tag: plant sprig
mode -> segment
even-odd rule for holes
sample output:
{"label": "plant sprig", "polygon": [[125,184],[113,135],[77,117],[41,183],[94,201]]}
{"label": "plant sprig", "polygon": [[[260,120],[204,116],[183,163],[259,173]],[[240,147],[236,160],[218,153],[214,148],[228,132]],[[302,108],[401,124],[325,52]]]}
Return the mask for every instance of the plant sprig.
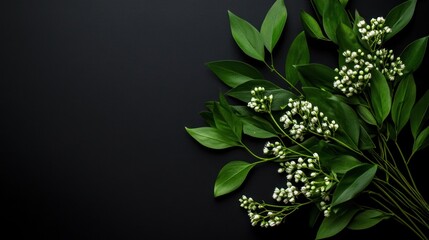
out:
{"label": "plant sprig", "polygon": [[[406,26],[413,16],[417,0],[408,0],[395,7],[385,17],[379,17],[368,20],[356,13],[353,17],[348,14],[347,0],[311,1],[316,17],[304,11],[300,15],[304,31],[298,34],[292,43],[286,56],[285,73],[278,72],[273,60],[273,52],[283,32],[288,14],[283,0],[276,0],[267,13],[259,29],[232,12],[228,12],[232,37],[242,51],[251,58],[264,63],[272,73],[283,80],[285,86],[279,86],[266,79],[258,69],[245,62],[233,60],[214,61],[207,64],[214,74],[231,89],[220,96],[219,101],[206,103],[207,111],[201,114],[208,126],[197,128],[186,128],[187,132],[202,145],[212,149],[239,148],[246,150],[254,161],[230,161],[220,171],[214,185],[214,196],[218,197],[235,191],[244,183],[249,173],[259,164],[279,164],[278,173],[285,175],[285,185],[274,188],[272,197],[276,204],[256,201],[244,195],[240,199],[240,206],[246,209],[252,226],[271,227],[279,225],[291,214],[308,205],[313,205],[321,212],[316,239],[322,239],[332,237],[345,229],[360,230],[376,226],[382,220],[393,219],[405,226],[420,239],[428,239],[425,233],[429,232],[429,206],[419,190],[408,165],[415,154],[429,145],[429,95],[428,91],[418,99],[413,74],[420,66],[425,55],[428,37],[423,37],[412,42],[399,54],[385,47],[385,42],[392,38]],[[307,37],[330,42],[336,45],[339,53],[339,66],[334,69],[319,63],[311,63]],[[244,144],[244,135],[261,141],[264,156],[260,156]],[[411,154],[404,152],[399,137],[405,130],[409,132],[413,142]],[[226,98],[233,98],[244,104],[232,106]]]}

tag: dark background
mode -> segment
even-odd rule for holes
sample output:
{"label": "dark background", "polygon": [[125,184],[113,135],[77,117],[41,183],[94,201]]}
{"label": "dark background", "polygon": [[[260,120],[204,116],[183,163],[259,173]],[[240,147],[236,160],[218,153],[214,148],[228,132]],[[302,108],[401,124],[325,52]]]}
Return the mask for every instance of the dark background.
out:
{"label": "dark background", "polygon": [[[298,213],[281,226],[273,229],[251,228],[245,211],[238,206],[238,198],[243,194],[269,200],[273,189],[280,181],[274,167],[264,166],[251,173],[245,187],[230,195],[217,199],[212,196],[213,183],[220,168],[231,159],[252,160],[240,150],[214,152],[200,146],[186,134],[183,127],[198,127],[204,124],[198,113],[204,109],[204,102],[217,99],[219,93],[227,89],[203,64],[212,60],[234,59],[248,62],[262,69],[262,65],[243,55],[231,38],[227,14],[228,9],[259,27],[266,12],[273,2],[265,0],[186,0],[178,1],[110,0],[31,1],[15,0],[0,2],[1,33],[0,130],[0,200],[0,235],[9,239],[29,238],[62,239],[313,239],[315,234],[308,227],[305,213]],[[289,15],[285,32],[276,50],[276,64],[282,70],[286,51],[292,40],[302,29],[299,19],[299,10],[310,10],[309,1],[285,0]],[[427,16],[429,5],[428,0],[419,0],[414,18],[405,31],[390,41],[390,46],[399,54],[407,43],[428,34]],[[349,9],[357,8],[366,19],[386,14],[400,0],[353,0]],[[408,233],[390,221],[373,230],[343,233],[336,239],[381,239],[393,233],[396,237]],[[335,66],[335,48],[329,44],[322,44],[310,40],[313,61]],[[427,193],[424,163],[420,154],[411,165],[422,190]],[[426,89],[429,63],[427,56],[416,77],[420,96]],[[264,70],[267,77],[278,83],[277,79]],[[404,235],[403,239],[413,239]]]}

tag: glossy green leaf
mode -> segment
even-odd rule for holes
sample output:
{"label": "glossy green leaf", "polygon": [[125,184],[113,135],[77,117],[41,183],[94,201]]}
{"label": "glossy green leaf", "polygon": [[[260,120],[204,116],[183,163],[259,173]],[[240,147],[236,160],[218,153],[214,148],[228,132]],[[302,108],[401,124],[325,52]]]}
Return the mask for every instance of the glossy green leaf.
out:
{"label": "glossy green leaf", "polygon": [[333,198],[332,200],[331,207],[341,204],[352,199],[368,186],[372,180],[377,170],[377,166],[368,164],[362,164],[355,167],[346,172],[345,174],[338,184],[333,194]]}
{"label": "glossy green leaf", "polygon": [[335,43],[337,43],[337,29],[338,27],[341,23],[351,27],[350,21],[349,19],[346,11],[339,1],[335,0],[331,1],[325,1],[327,5],[325,8],[323,16],[323,25],[325,32],[330,40],[331,40]]}
{"label": "glossy green leaf", "polygon": [[417,137],[414,142],[413,147],[413,153],[414,153],[422,149],[427,147],[429,144],[429,127],[426,127]]}
{"label": "glossy green leaf", "polygon": [[232,147],[241,146],[241,144],[238,140],[234,135],[228,134],[217,129],[212,127],[202,127],[198,128],[185,128],[188,133],[189,134],[202,145],[209,148],[216,149],[223,149]]}
{"label": "glossy green leaf", "polygon": [[277,136],[277,132],[276,131],[271,124],[271,123],[263,119],[256,116],[254,117],[244,117],[240,119],[243,123],[243,128],[244,134],[245,134],[252,137],[265,139],[268,138],[272,138]]}
{"label": "glossy green leaf", "polygon": [[290,47],[287,55],[285,67],[286,73],[286,77],[291,84],[294,85],[296,84],[300,77],[297,71],[298,71],[294,66],[294,65],[305,64],[309,63],[310,59],[310,55],[306,39],[304,32],[300,32],[292,43]]}
{"label": "glossy green leaf", "polygon": [[253,58],[260,61],[264,61],[265,52],[264,47],[264,42],[258,30],[245,20],[228,11],[232,36],[237,44],[244,53]]}
{"label": "glossy green leaf", "polygon": [[323,16],[325,11],[329,6],[329,2],[331,1],[329,1],[312,0],[311,1],[312,3],[315,8],[315,9],[319,14],[319,15]]}
{"label": "glossy green leaf", "polygon": [[356,9],[353,25],[353,30],[355,34],[355,36],[358,36],[358,40],[360,44],[364,49],[371,50],[371,49],[367,41],[362,39],[361,37],[362,37],[361,33],[359,31],[359,27],[357,25],[361,20],[365,20],[362,16],[361,17],[359,13]]}
{"label": "glossy green leaf", "polygon": [[386,137],[391,140],[397,140],[397,134],[394,124],[390,122],[386,122],[385,125],[386,125],[387,135]]}
{"label": "glossy green leaf", "polygon": [[351,107],[344,103],[340,101],[333,95],[329,92],[317,88],[311,87],[302,87],[304,93],[308,101],[312,102],[314,105],[318,106],[321,111],[331,120],[335,120],[339,125],[339,127],[335,134],[335,138],[348,145],[348,146],[357,150],[358,149],[358,145],[360,130],[360,125],[358,121],[357,116],[355,112]]}
{"label": "glossy green leaf", "polygon": [[263,21],[261,28],[261,35],[263,39],[266,49],[271,53],[279,39],[281,35],[285,25],[287,18],[287,10],[284,3],[284,0],[277,0],[272,6],[267,13]]}
{"label": "glossy green leaf", "polygon": [[429,110],[428,112],[429,104],[429,90],[427,91],[426,91],[422,98],[417,102],[413,108],[411,113],[410,118],[411,131],[414,138],[415,139],[416,139],[418,134],[421,130],[423,127],[424,123],[428,120],[429,116]]}
{"label": "glossy green leaf", "polygon": [[235,115],[223,95],[220,95],[220,101],[219,103],[215,103],[213,111],[214,120],[217,128],[218,129],[224,132],[227,132],[235,135],[237,140],[241,140],[241,136],[243,128],[242,123],[238,116]]}
{"label": "glossy green leaf", "polygon": [[360,135],[359,142],[358,146],[360,150],[367,150],[372,149],[376,147],[372,139],[368,133],[362,125],[360,128]]}
{"label": "glossy green leaf", "polygon": [[339,0],[340,2],[343,6],[344,7],[347,5],[348,1],[349,0]]}
{"label": "glossy green leaf", "polygon": [[358,114],[361,118],[362,120],[371,125],[377,126],[377,122],[374,117],[370,110],[366,107],[362,105],[358,105],[356,109]]}
{"label": "glossy green leaf", "polygon": [[381,211],[374,209],[369,209],[358,213],[353,218],[347,227],[348,228],[352,230],[361,230],[370,228],[374,226],[383,220],[391,217],[387,214]]}
{"label": "glossy green leaf", "polygon": [[391,111],[392,119],[396,127],[396,131],[398,134],[408,121],[409,120],[412,108],[414,105],[416,97],[416,85],[414,79],[412,75],[408,75],[407,77],[400,82],[398,86],[393,100],[392,107]]}
{"label": "glossy green leaf", "polygon": [[321,28],[318,23],[311,15],[304,11],[301,11],[300,18],[301,16],[301,21],[303,25],[305,32],[311,37],[322,40],[327,40],[327,39],[324,35]]}
{"label": "glossy green leaf", "polygon": [[338,26],[336,35],[337,37],[338,44],[340,49],[340,53],[344,52],[345,50],[356,51],[359,49],[362,49],[362,47],[360,43],[359,44],[359,39],[358,37],[353,30],[353,29],[346,25],[342,23],[341,22]]}
{"label": "glossy green leaf", "polygon": [[371,87],[371,101],[372,107],[374,114],[375,119],[376,119],[379,126],[381,126],[383,122],[389,114],[391,107],[391,102],[390,89],[386,79],[385,79],[384,75],[377,70],[372,72]]}
{"label": "glossy green leaf", "polygon": [[263,75],[254,67],[246,63],[238,61],[230,60],[224,60],[218,61],[210,62],[206,64],[213,73],[221,80],[230,87],[235,87],[247,81],[254,79],[262,79]]}
{"label": "glossy green leaf", "polygon": [[386,17],[385,26],[389,26],[390,27],[392,31],[385,36],[385,40],[388,40],[399,32],[408,24],[412,17],[413,16],[417,0],[409,0],[407,1],[402,3],[395,7],[390,11]]}
{"label": "glossy green leaf", "polygon": [[337,73],[332,69],[325,65],[321,64],[310,63],[310,64],[299,65],[295,66],[301,76],[300,80],[301,80],[303,86],[310,87],[314,87],[323,89],[328,90],[333,90],[333,81]]}
{"label": "glossy green leaf", "polygon": [[405,66],[405,73],[411,73],[418,69],[422,62],[425,55],[428,41],[428,37],[424,37],[414,41],[405,48],[400,57]]}
{"label": "glossy green leaf", "polygon": [[317,223],[320,216],[322,215],[320,210],[318,206],[315,204],[310,206],[309,217],[309,221],[308,223],[310,228],[314,228],[316,224]]}
{"label": "glossy green leaf", "polygon": [[228,95],[242,101],[246,103],[250,101],[252,97],[250,91],[259,86],[264,87],[266,91],[266,95],[273,94],[273,100],[271,109],[274,111],[281,110],[283,106],[285,106],[288,102],[289,98],[296,98],[296,96],[291,92],[279,87],[271,82],[264,80],[252,80],[244,83],[234,88],[227,92]]}
{"label": "glossy green leaf", "polygon": [[235,190],[242,185],[248,174],[254,165],[243,161],[232,161],[225,165],[220,171],[215,182],[214,191],[214,196],[217,197],[227,194]]}
{"label": "glossy green leaf", "polygon": [[216,127],[213,116],[213,113],[212,112],[204,111],[205,112],[201,112],[200,115],[205,121],[208,126],[212,127]]}
{"label": "glossy green leaf", "polygon": [[363,163],[361,162],[354,157],[349,155],[336,155],[338,156],[333,156],[326,158],[325,159],[321,158],[321,163],[323,167],[325,167],[338,174],[343,174],[345,173],[354,167],[358,166],[359,165]]}
{"label": "glossy green leaf", "polygon": [[341,208],[336,212],[331,212],[331,214],[329,217],[325,217],[322,222],[317,233],[316,239],[321,239],[328,238],[334,236],[343,230],[349,223],[358,210],[359,209],[355,208],[346,206]]}

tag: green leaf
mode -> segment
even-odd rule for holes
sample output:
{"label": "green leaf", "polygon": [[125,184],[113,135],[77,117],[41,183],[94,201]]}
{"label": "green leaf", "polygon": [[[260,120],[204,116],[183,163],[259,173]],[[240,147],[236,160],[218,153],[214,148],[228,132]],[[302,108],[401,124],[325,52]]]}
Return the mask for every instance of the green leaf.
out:
{"label": "green leaf", "polygon": [[369,185],[373,178],[375,174],[377,169],[377,165],[366,164],[362,164],[355,167],[346,172],[345,174],[338,184],[333,194],[333,198],[332,200],[331,207],[341,204],[352,199]]}
{"label": "green leaf", "polygon": [[367,150],[375,148],[375,145],[372,139],[368,133],[362,125],[360,127],[360,132],[359,145],[359,149],[363,150]]}
{"label": "green leaf", "polygon": [[370,228],[374,226],[383,220],[386,219],[390,218],[390,216],[383,212],[375,209],[368,209],[370,210],[365,210],[357,214],[356,214],[347,227],[348,228],[352,230],[361,230]]}
{"label": "green leaf", "polygon": [[287,55],[285,67],[286,73],[286,77],[291,84],[295,85],[299,79],[300,78],[296,68],[295,69],[294,65],[305,64],[309,63],[310,59],[310,55],[307,43],[304,32],[299,33],[297,36],[290,46],[289,51]]}
{"label": "green leaf", "polygon": [[271,53],[273,49],[278,41],[281,35],[285,25],[287,18],[287,10],[284,3],[284,0],[277,0],[272,6],[267,13],[263,21],[261,28],[261,35],[263,39],[266,49]]}
{"label": "green leaf", "polygon": [[428,37],[424,37],[414,41],[405,48],[400,57],[405,66],[405,73],[411,73],[417,70],[421,64],[425,55],[426,50],[428,41]]}
{"label": "green leaf", "polygon": [[337,38],[339,47],[340,49],[340,53],[344,52],[345,50],[356,51],[359,49],[362,49],[362,47],[360,43],[359,44],[359,39],[358,37],[353,30],[353,29],[346,25],[342,23],[341,22],[338,26],[336,33]]}
{"label": "green leaf", "polygon": [[252,117],[245,117],[241,118],[241,120],[243,124],[243,130],[245,134],[252,137],[265,139],[268,138],[272,138],[277,136],[277,132],[276,131],[269,122],[263,119],[256,116]]}
{"label": "green leaf", "polygon": [[243,128],[242,123],[238,116],[235,115],[232,110],[228,103],[222,94],[220,96],[220,101],[219,103],[215,103],[213,110],[213,114],[215,123],[217,128],[221,131],[234,134],[237,140],[240,141],[241,139],[242,132]]}
{"label": "green leaf", "polygon": [[361,118],[363,120],[367,123],[371,125],[377,126],[377,122],[374,117],[373,115],[368,108],[362,105],[358,105],[357,108],[357,112],[358,114]]}
{"label": "green leaf", "polygon": [[311,87],[302,87],[304,93],[308,101],[312,102],[314,105],[318,106],[321,111],[331,120],[335,120],[339,124],[339,128],[335,134],[335,138],[341,141],[354,149],[358,150],[358,146],[360,130],[360,125],[358,121],[357,116],[353,109],[346,104],[340,101],[333,95],[329,92],[317,88]]}
{"label": "green leaf", "polygon": [[349,0],[339,0],[343,7],[345,7],[347,5],[348,1]]}
{"label": "green leaf", "polygon": [[316,11],[322,16],[323,16],[326,9],[330,5],[328,5],[330,1],[311,0],[312,3],[315,8]]}
{"label": "green leaf", "polygon": [[200,115],[205,121],[207,125],[209,125],[211,127],[216,127],[213,116],[213,113],[212,112],[204,111],[205,112],[201,112]]}
{"label": "green leaf", "polygon": [[266,95],[273,94],[273,100],[271,108],[273,111],[280,110],[288,103],[289,98],[296,98],[296,96],[291,92],[279,87],[271,82],[264,80],[252,80],[244,83],[234,88],[227,92],[226,94],[239,100],[247,103],[251,100],[252,96],[250,91],[259,86],[264,87],[266,91]]}
{"label": "green leaf", "polygon": [[362,162],[361,162],[354,157],[349,155],[337,155],[339,156],[334,156],[330,158],[321,159],[321,163],[323,167],[325,167],[338,174],[343,174],[345,173],[354,167],[355,167],[362,164]]}
{"label": "green leaf", "polygon": [[428,113],[429,103],[429,90],[427,91],[426,91],[423,97],[417,102],[413,108],[411,113],[410,118],[411,131],[414,138],[415,139],[416,139],[418,134],[423,127],[423,125],[429,117],[429,111]]}
{"label": "green leaf", "polygon": [[371,51],[371,48],[366,40],[363,40],[361,37],[361,33],[359,31],[359,27],[357,26],[358,24],[361,20],[365,20],[362,16],[361,17],[359,13],[356,9],[353,25],[353,30],[355,34],[355,36],[359,36],[358,39],[359,42],[363,48]]}
{"label": "green leaf", "polygon": [[332,211],[330,216],[329,217],[325,217],[322,222],[317,233],[316,239],[321,239],[328,238],[334,236],[343,230],[349,223],[358,210],[357,208],[349,207],[350,206],[346,206],[341,208],[336,212]]}
{"label": "green leaf", "polygon": [[391,107],[391,102],[390,89],[388,84],[383,74],[376,70],[372,72],[371,89],[371,102],[375,117],[379,126],[381,126],[383,122],[389,114]]}
{"label": "green leaf", "polygon": [[392,107],[391,111],[392,119],[396,127],[396,131],[398,134],[408,121],[410,117],[411,111],[416,99],[416,85],[414,79],[412,75],[409,75],[399,83],[395,96],[393,100]]}
{"label": "green leaf", "polygon": [[254,67],[246,63],[238,61],[228,60],[224,60],[222,61],[218,61],[210,62],[206,64],[213,73],[221,80],[230,87],[235,87],[247,81],[254,79],[262,79],[263,75]]}
{"label": "green leaf", "polygon": [[301,11],[300,17],[305,31],[311,37],[322,40],[327,40],[327,39],[324,35],[318,23],[311,15],[304,11]]}
{"label": "green leaf", "polygon": [[427,127],[419,134],[414,142],[413,149],[413,154],[419,150],[420,150],[428,146],[429,144],[429,127]]}
{"label": "green leaf", "polygon": [[260,61],[264,61],[264,42],[258,30],[245,20],[237,16],[230,11],[228,11],[232,36],[242,51],[250,57]]}
{"label": "green leaf", "polygon": [[349,19],[346,11],[339,1],[335,0],[331,0],[333,1],[324,1],[327,2],[327,6],[325,8],[323,15],[323,26],[326,33],[329,39],[333,41],[335,43],[337,43],[337,34],[336,34],[338,26],[342,23],[347,25],[347,26],[351,27],[350,21]]}
{"label": "green leaf", "polygon": [[315,87],[327,90],[333,90],[333,81],[336,75],[335,71],[327,66],[320,64],[311,63],[309,64],[299,65],[295,66],[301,76],[300,80],[301,80],[303,86],[310,87]]}
{"label": "green leaf", "polygon": [[322,215],[320,210],[316,204],[312,204],[314,205],[311,205],[309,213],[309,226],[310,228],[314,228],[317,221],[321,215]]}
{"label": "green leaf", "polygon": [[408,24],[412,17],[413,16],[417,0],[410,0],[405,2],[404,2],[395,7],[390,11],[386,17],[385,26],[389,26],[390,27],[392,31],[385,36],[385,40],[388,40],[399,32]]}
{"label": "green leaf", "polygon": [[214,196],[217,197],[227,194],[237,189],[243,183],[247,176],[250,171],[254,165],[243,161],[232,161],[225,165],[220,171],[215,182],[214,191]]}
{"label": "green leaf", "polygon": [[232,147],[241,146],[241,144],[234,135],[228,134],[217,129],[212,127],[201,127],[199,128],[185,128],[188,133],[189,134],[202,145],[209,148],[216,149],[223,149]]}

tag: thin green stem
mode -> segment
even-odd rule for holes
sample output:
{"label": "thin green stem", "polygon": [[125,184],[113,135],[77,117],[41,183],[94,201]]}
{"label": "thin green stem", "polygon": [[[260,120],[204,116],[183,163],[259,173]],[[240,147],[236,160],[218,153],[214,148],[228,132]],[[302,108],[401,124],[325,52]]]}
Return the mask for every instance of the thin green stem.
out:
{"label": "thin green stem", "polygon": [[257,163],[270,161],[273,160],[277,159],[277,157],[268,158],[264,158],[257,155],[243,143],[241,141],[241,146],[247,150],[252,156],[260,160],[260,161],[257,162]]}
{"label": "thin green stem", "polygon": [[[385,191],[386,191],[390,192],[385,194],[389,194],[389,196],[393,198],[393,196],[405,206],[409,209],[415,213],[413,214],[409,214],[409,215],[421,224],[427,227],[428,227],[426,222],[427,221],[423,220],[422,216],[425,216],[425,213],[420,211],[419,207],[412,202],[410,198],[408,198],[401,192],[395,188],[390,184],[381,180],[378,181],[380,181],[385,185],[379,185],[379,187],[383,187]],[[377,180],[379,179],[374,179]]]}
{"label": "thin green stem", "polygon": [[[403,192],[399,190],[393,185],[377,177],[375,177],[374,180],[379,182],[387,186],[388,188],[385,189],[389,190],[392,194],[392,190],[393,191],[395,195],[402,199],[402,201],[406,202],[408,206],[409,205],[413,207],[411,208],[414,208],[419,211],[420,214],[425,215],[425,214],[428,215],[428,213],[427,211],[423,212],[422,213],[419,209],[419,206],[417,205],[412,201],[411,200],[415,198],[411,197],[407,197]],[[405,192],[409,194],[409,193],[405,188]]]}
{"label": "thin green stem", "polygon": [[[390,165],[390,162],[384,159],[375,152],[372,152],[372,155],[377,159],[378,157],[379,161],[378,159],[379,164],[378,165],[384,172],[404,189],[406,190],[410,189],[413,193],[414,194],[413,196],[417,198],[421,199],[421,195],[413,188],[403,176],[401,172],[397,169]],[[398,176],[402,181],[399,180],[395,175],[399,175]],[[382,163],[385,163],[386,168],[384,167]],[[389,171],[389,166],[390,168],[391,171]],[[392,173],[392,172],[396,174],[394,175]]]}
{"label": "thin green stem", "polygon": [[294,90],[302,96],[303,96],[302,92],[298,89],[291,83],[279,72],[278,71],[275,67],[274,64],[269,65],[269,64],[264,61],[265,65],[269,68],[270,71],[275,73],[283,80]]}
{"label": "thin green stem", "polygon": [[[412,231],[419,237],[422,239],[428,240],[427,239],[425,236],[426,235],[422,235],[411,226],[404,220],[399,216],[395,214],[393,214],[393,218],[400,223],[407,227]],[[376,202],[381,206],[391,213],[393,213],[393,211],[379,200],[374,197],[369,196],[371,197],[370,198]],[[377,196],[381,198],[385,201],[386,201],[383,196],[375,192],[371,192],[369,193]]]}
{"label": "thin green stem", "polygon": [[[402,153],[400,150],[399,146],[395,140],[395,144],[397,145],[398,149],[401,153],[402,158],[404,162],[408,175],[412,184],[412,187],[409,183],[407,179],[402,173],[399,169],[397,165],[394,157],[387,145],[387,138],[386,138],[382,135],[381,134],[382,141],[383,139],[383,144],[385,147],[385,149],[391,158],[393,163],[394,163],[394,166],[390,166],[390,167],[395,174],[403,181],[414,194],[415,197],[422,203],[426,203],[418,190],[410,172],[410,171],[406,163]],[[386,165],[390,164],[386,157],[384,161]],[[403,189],[407,190],[406,188]]]}
{"label": "thin green stem", "polygon": [[395,140],[394,142],[400,154],[404,164],[410,180],[413,186],[413,187],[417,189],[417,187],[410,171],[409,166],[408,168],[408,163],[404,156],[404,155],[397,141]]}
{"label": "thin green stem", "polygon": [[[387,197],[389,201],[386,201],[394,205],[405,217],[412,226],[413,224],[413,229],[417,232],[418,232],[420,237],[425,235],[424,234],[422,231],[411,218],[410,214],[406,211],[393,199],[379,184],[375,183],[374,185]],[[396,214],[395,214],[396,216],[398,215]]]}
{"label": "thin green stem", "polygon": [[281,132],[281,133],[294,143],[308,152],[312,154],[313,152],[308,149],[304,146],[291,137],[285,132],[284,131],[278,124],[271,112],[269,112],[270,117],[273,122],[274,122],[276,126]]}
{"label": "thin green stem", "polygon": [[406,162],[408,165],[414,155],[414,152],[412,152]]}

